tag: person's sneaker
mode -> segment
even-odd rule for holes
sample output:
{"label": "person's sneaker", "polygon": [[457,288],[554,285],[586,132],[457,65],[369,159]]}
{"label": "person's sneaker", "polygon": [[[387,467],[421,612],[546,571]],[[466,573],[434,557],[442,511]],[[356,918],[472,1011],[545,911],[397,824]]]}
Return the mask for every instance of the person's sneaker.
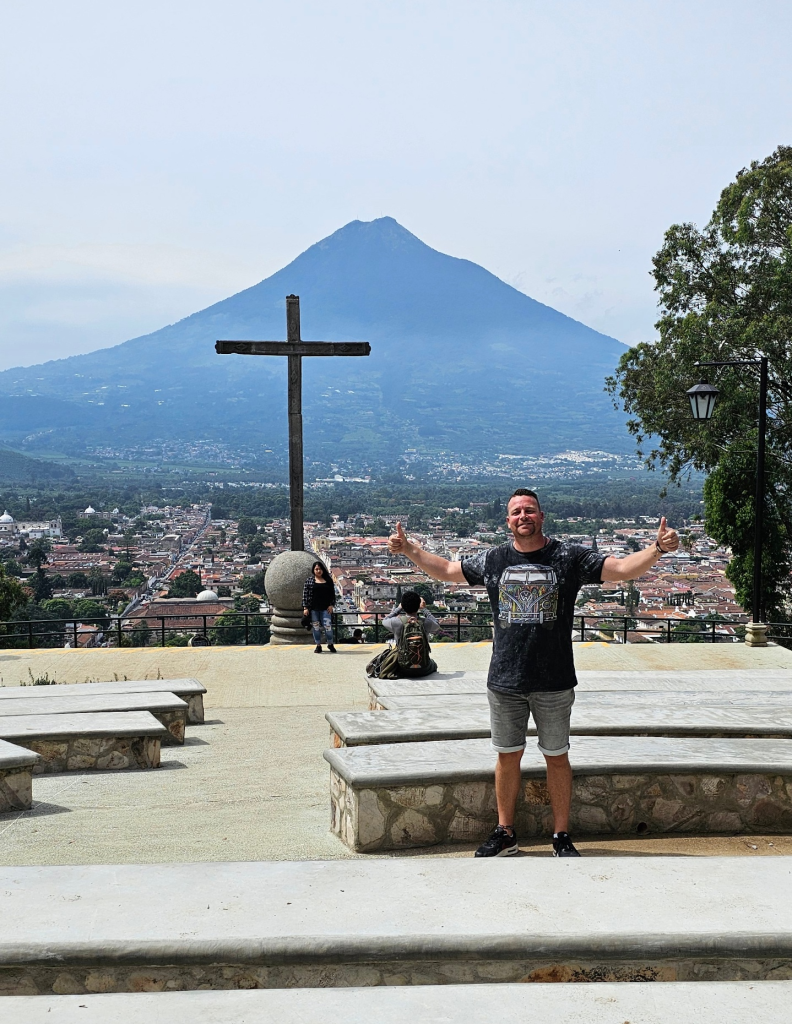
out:
{"label": "person's sneaker", "polygon": [[314,653],[318,653],[316,654],[322,653],[322,649],[321,645],[317,645],[315,648]]}
{"label": "person's sneaker", "polygon": [[574,846],[568,833],[563,831],[554,834],[553,841],[553,857],[580,857],[580,854]]}
{"label": "person's sneaker", "polygon": [[332,653],[337,653],[336,649],[333,644],[328,644],[328,651]]}
{"label": "person's sneaker", "polygon": [[476,850],[475,857],[495,857],[506,856],[518,853],[519,849],[516,833],[510,834],[507,829],[499,824],[492,832],[486,841]]}

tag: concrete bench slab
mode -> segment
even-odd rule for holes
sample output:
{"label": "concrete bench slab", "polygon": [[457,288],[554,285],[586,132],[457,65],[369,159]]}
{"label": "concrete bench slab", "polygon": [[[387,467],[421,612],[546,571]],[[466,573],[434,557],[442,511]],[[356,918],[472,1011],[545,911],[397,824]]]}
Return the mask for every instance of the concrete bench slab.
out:
{"label": "concrete bench slab", "polygon": [[[787,740],[600,736],[575,736],[571,752],[574,774],[571,831],[576,834],[675,832],[778,832],[792,829],[792,747]],[[497,821],[494,788],[495,753],[487,739],[358,746],[324,751],[331,768],[331,829],[351,848],[360,852],[482,840]],[[535,747],[529,746],[522,761],[523,784],[514,822],[519,836],[551,835],[551,813],[545,781],[545,759]]]}
{"label": "concrete bench slab", "polygon": [[54,693],[43,705],[40,700],[29,700],[24,697],[24,689],[18,700],[5,700],[0,706],[0,717],[41,714],[43,710],[48,715],[59,714],[148,711],[169,731],[161,737],[163,745],[184,744],[188,705],[185,701],[171,693],[93,694],[60,696]]}
{"label": "concrete bench slab", "polygon": [[673,1024],[692,1019],[698,1024],[788,1024],[792,993],[791,981],[735,982],[679,982],[668,986],[647,982],[584,985],[569,983],[530,985],[521,984],[435,985],[359,988],[130,993],[7,997],[2,1006],[14,1024],[67,1024],[153,1024],[162,1020],[172,1024],[250,1024],[276,1021],[280,1024],[325,1024],[329,1021],[342,1021],[346,1024],[438,1024],[492,1024],[494,1005],[502,1019],[542,1023],[556,1021],[566,1024]]}
{"label": "concrete bench slab", "polygon": [[[73,994],[171,988],[293,988],[556,980],[605,981],[758,981],[792,972],[792,858],[593,858],[562,862],[549,857],[480,861],[469,858],[385,858],[316,862],[205,863],[201,865],[201,899],[184,899],[194,888],[194,864],[0,867],[0,991],[8,995]],[[621,1024],[628,1017],[611,1017],[607,1024]]]}
{"label": "concrete bench slab", "polygon": [[0,716],[0,737],[41,755],[33,766],[33,774],[92,769],[159,768],[161,739],[168,731],[149,711],[133,712],[109,712],[94,714],[50,714]]}
{"label": "concrete bench slab", "polygon": [[32,804],[32,772],[34,767],[41,759],[39,755],[23,747],[0,739],[0,813],[29,809]]}
{"label": "concrete bench slab", "polygon": [[[595,706],[603,707],[644,706],[671,707],[689,706],[710,707],[760,707],[784,709],[792,709],[792,692],[765,690],[724,691],[704,690],[697,691],[629,690],[586,690],[576,687],[575,708]],[[374,698],[375,707],[371,710],[440,709],[453,706],[470,709],[489,706],[486,691],[482,692],[417,695],[378,696]]]}
{"label": "concrete bench slab", "polygon": [[188,703],[187,721],[191,724],[199,724],[204,722],[203,695],[207,690],[198,680],[191,678],[184,679],[130,680],[74,684],[57,684],[49,686],[13,687],[0,687],[0,702],[7,699],[18,699],[20,694],[27,698],[48,700],[53,696],[111,694],[118,694],[163,692],[172,693]]}
{"label": "concrete bench slab", "polygon": [[[617,672],[577,671],[578,690],[656,690],[660,691],[691,690],[737,691],[750,690],[788,690],[792,696],[792,670],[760,670],[747,672],[742,670],[703,670],[686,672],[667,672],[657,671],[637,672],[627,671]],[[486,693],[487,672],[457,672],[453,673],[438,673],[422,679],[379,680],[366,676],[372,705],[381,696],[437,696]]]}
{"label": "concrete bench slab", "polygon": [[[787,694],[787,707],[725,706],[709,706],[695,702],[672,705],[616,702],[601,704],[587,699],[593,694],[584,692],[573,708],[571,726],[572,735],[600,735],[742,737],[792,738],[792,701]],[[330,725],[330,742],[333,747],[490,737],[489,707],[476,704],[468,708],[458,705],[447,708],[410,708],[399,711],[329,712],[324,716]],[[536,726],[530,720],[527,735],[536,735]]]}

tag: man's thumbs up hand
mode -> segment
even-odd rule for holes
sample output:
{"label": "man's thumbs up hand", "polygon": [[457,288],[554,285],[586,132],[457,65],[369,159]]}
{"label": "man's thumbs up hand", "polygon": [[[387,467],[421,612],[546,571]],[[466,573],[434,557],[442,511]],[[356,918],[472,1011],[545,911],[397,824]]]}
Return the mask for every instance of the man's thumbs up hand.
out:
{"label": "man's thumbs up hand", "polygon": [[408,547],[409,543],[403,528],[401,522],[397,522],[395,531],[388,539],[388,548],[391,553],[398,554],[405,554]]}
{"label": "man's thumbs up hand", "polygon": [[677,532],[671,528],[667,526],[666,518],[662,516],[657,535],[657,544],[666,552],[676,551],[679,545],[679,537]]}

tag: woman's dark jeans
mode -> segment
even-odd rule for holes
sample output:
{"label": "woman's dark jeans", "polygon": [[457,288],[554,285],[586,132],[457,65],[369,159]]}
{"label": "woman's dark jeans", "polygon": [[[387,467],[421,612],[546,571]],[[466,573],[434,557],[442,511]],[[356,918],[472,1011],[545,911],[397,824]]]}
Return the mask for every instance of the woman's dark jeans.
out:
{"label": "woman's dark jeans", "polygon": [[323,631],[326,637],[326,644],[330,645],[334,643],[332,627],[332,614],[327,610],[311,610],[310,612],[312,627],[312,632],[314,641],[317,645],[321,645],[322,641],[321,637]]}

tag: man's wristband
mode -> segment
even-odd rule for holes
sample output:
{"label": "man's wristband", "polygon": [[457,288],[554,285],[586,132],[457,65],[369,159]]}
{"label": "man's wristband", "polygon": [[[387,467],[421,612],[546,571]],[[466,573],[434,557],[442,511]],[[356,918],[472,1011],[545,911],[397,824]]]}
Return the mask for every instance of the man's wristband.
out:
{"label": "man's wristband", "polygon": [[669,552],[661,547],[658,541],[655,541],[655,547],[657,551],[660,555],[663,555]]}

